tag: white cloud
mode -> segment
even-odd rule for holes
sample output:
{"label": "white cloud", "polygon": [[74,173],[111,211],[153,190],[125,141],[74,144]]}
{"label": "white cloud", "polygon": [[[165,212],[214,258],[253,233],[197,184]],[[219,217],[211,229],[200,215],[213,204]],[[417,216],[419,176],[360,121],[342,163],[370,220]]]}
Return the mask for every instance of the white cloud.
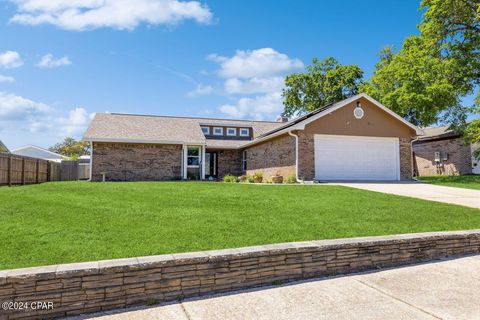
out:
{"label": "white cloud", "polygon": [[235,105],[229,104],[223,105],[218,109],[223,113],[234,118],[246,118],[258,120],[273,119],[279,115],[282,111],[282,97],[280,92],[277,92],[251,98],[245,97],[238,100],[238,101]]}
{"label": "white cloud", "polygon": [[201,23],[210,23],[213,15],[207,6],[197,1],[163,0],[9,0],[17,6],[17,13],[11,18],[11,22],[30,25],[50,24],[64,29],[80,31],[106,27],[123,30],[123,29],[132,30],[142,23],[153,25],[173,25],[187,19],[191,19]]}
{"label": "white cloud", "polygon": [[212,94],[214,89],[211,85],[208,85],[198,84],[196,88],[192,91],[191,90],[188,94],[189,97],[203,96]]}
{"label": "white cloud", "polygon": [[27,121],[34,117],[42,116],[48,113],[52,110],[49,106],[43,103],[36,102],[11,93],[4,92],[0,92],[0,119],[4,121]]}
{"label": "white cloud", "polygon": [[23,63],[19,53],[15,51],[5,51],[7,52],[0,53],[0,67],[7,68],[15,68],[19,67],[24,64]]}
{"label": "white cloud", "polygon": [[63,116],[64,112],[55,109],[43,103],[34,101],[12,93],[4,92],[0,92],[0,128],[7,128],[11,131],[39,133],[42,132],[51,136],[62,137],[71,136],[79,139],[85,131],[94,115],[89,113],[83,108],[75,108],[68,111],[68,115]]}
{"label": "white cloud", "polygon": [[281,94],[284,87],[284,78],[287,74],[302,70],[304,66],[303,62],[298,59],[290,57],[271,48],[262,48],[254,50],[237,50],[235,54],[231,57],[227,57],[216,54],[209,55],[208,59],[217,63],[220,67],[215,74],[224,79],[224,92],[228,95],[243,95],[233,104],[227,104],[220,106],[219,111],[231,117],[240,118],[267,119],[274,119],[283,111],[283,99]]}
{"label": "white cloud", "polygon": [[233,78],[227,79],[224,84],[224,89],[226,93],[233,94],[245,94],[262,93],[277,92],[281,91],[284,86],[284,78],[282,77],[258,78],[254,77],[254,78],[243,80],[244,79]]}
{"label": "white cloud", "polygon": [[83,135],[90,122],[93,117],[93,114],[88,114],[84,108],[79,107],[70,111],[68,117],[59,117],[58,122],[61,126],[61,135],[64,136],[74,136],[74,137]]}
{"label": "white cloud", "polygon": [[271,48],[264,48],[250,51],[237,50],[236,54],[232,57],[226,57],[215,54],[208,55],[208,58],[213,61],[219,63],[220,67],[218,72],[220,76],[227,78],[239,78],[268,77],[280,75],[295,71],[304,68],[304,65],[302,61],[298,59],[291,59],[285,54],[280,53]]}
{"label": "white cloud", "polygon": [[63,66],[67,66],[71,64],[71,62],[68,57],[69,56],[65,56],[63,57],[55,60],[52,54],[45,54],[38,63],[37,66],[40,68],[53,68]]}
{"label": "white cloud", "polygon": [[11,76],[7,76],[3,75],[0,74],[0,83],[2,82],[11,83],[15,82],[15,78]]}

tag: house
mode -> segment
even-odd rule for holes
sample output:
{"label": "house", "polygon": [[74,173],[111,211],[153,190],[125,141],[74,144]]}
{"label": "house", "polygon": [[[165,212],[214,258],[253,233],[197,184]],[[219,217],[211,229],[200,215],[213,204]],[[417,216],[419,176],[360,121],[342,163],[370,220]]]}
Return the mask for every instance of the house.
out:
{"label": "house", "polygon": [[8,149],[4,143],[0,140],[0,153],[10,153],[9,149]]}
{"label": "house", "polygon": [[480,147],[476,145],[465,144],[462,135],[452,130],[447,126],[441,126],[424,129],[425,134],[417,139],[413,142],[413,147],[415,167],[415,173],[419,176],[446,175],[473,174],[480,174],[480,164],[473,156],[473,152]]}
{"label": "house", "polygon": [[262,171],[267,179],[278,174],[284,176],[294,175],[306,181],[337,180],[408,180],[412,178],[413,168],[412,163],[411,140],[424,132],[366,94],[360,94],[339,102],[331,104],[288,122],[273,122],[138,115],[111,113],[97,113],[86,132],[84,139],[91,142],[92,181],[117,181],[221,178],[226,174],[242,175]]}
{"label": "house", "polygon": [[31,157],[36,158],[47,160],[55,162],[61,162],[61,160],[66,158],[62,155],[37,146],[31,145],[27,145],[10,151],[12,152],[10,153],[18,155]]}

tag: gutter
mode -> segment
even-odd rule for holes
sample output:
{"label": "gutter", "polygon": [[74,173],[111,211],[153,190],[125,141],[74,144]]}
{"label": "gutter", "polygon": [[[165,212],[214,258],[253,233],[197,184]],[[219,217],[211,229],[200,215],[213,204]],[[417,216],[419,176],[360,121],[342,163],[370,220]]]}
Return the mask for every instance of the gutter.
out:
{"label": "gutter", "polygon": [[302,183],[298,176],[298,135],[297,135],[291,132],[293,131],[289,129],[288,134],[291,136],[295,138],[295,174],[296,182],[298,183]]}

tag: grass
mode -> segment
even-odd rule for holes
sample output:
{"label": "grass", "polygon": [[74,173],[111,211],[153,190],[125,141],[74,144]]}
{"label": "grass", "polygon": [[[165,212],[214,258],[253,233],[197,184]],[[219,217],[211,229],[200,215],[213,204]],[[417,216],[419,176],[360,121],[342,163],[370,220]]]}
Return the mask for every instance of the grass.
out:
{"label": "grass", "polygon": [[428,183],[447,186],[463,188],[480,190],[480,175],[461,175],[459,176],[440,176],[420,177],[420,180]]}
{"label": "grass", "polygon": [[475,209],[336,186],[308,186],[304,185],[288,186],[185,182],[91,183],[86,182],[53,182],[44,184],[0,189],[0,269],[170,253],[245,246],[292,241],[433,231],[469,229],[480,228],[480,211]]}

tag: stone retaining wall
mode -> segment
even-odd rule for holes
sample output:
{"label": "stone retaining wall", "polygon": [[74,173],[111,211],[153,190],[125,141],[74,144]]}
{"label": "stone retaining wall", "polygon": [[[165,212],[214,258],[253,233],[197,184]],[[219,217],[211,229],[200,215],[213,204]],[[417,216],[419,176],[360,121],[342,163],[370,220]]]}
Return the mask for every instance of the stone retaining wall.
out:
{"label": "stone retaining wall", "polygon": [[43,319],[119,308],[131,305],[160,302],[283,282],[399,265],[451,256],[480,253],[480,230],[453,232],[413,234],[389,236],[301,242],[212,251],[133,258],[0,271],[0,301],[33,302],[53,302],[53,310],[0,310],[0,319]]}

